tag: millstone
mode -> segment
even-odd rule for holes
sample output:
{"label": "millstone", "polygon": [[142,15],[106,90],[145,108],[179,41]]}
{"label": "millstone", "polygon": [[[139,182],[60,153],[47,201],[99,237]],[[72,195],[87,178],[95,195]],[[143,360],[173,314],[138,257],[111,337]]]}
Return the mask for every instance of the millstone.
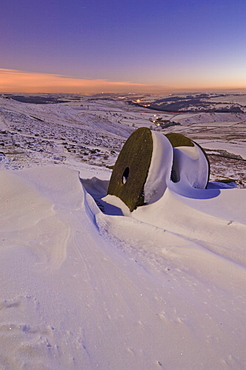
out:
{"label": "millstone", "polygon": [[153,142],[151,130],[147,128],[139,128],[131,134],[125,143],[119,155],[114,167],[111,177],[108,189],[108,194],[118,196],[128,207],[132,211],[139,206],[144,204],[144,185],[147,178],[153,151]]}
{"label": "millstone", "polygon": [[147,128],[139,128],[127,139],[116,161],[111,177],[108,189],[108,194],[113,195],[121,199],[128,207],[131,212],[143,204],[157,201],[164,193],[167,186],[168,178],[174,182],[197,188],[205,188],[207,184],[209,176],[209,161],[204,151],[198,144],[181,134],[171,133],[164,135],[158,132],[153,132]]}
{"label": "millstone", "polygon": [[[196,174],[191,181],[191,185],[198,188],[205,188],[208,184],[210,172],[210,164],[207,156],[203,148],[198,144],[194,141],[183,135],[179,133],[169,133],[165,135],[168,138],[174,149],[174,153],[172,169],[171,174],[171,180],[174,182],[179,182],[181,178],[182,168],[181,168],[184,162],[180,157],[180,154],[175,150],[184,147],[191,147],[195,148],[190,150],[194,152],[194,154],[197,150],[201,153],[199,155],[201,160],[197,160],[190,163],[190,167],[193,167],[193,171],[197,173]],[[206,162],[205,171],[201,172],[200,164],[201,166],[201,161]]]}
{"label": "millstone", "polygon": [[188,146],[194,147],[194,143],[187,137],[179,133],[169,133],[165,135],[169,140],[171,143],[173,147]]}

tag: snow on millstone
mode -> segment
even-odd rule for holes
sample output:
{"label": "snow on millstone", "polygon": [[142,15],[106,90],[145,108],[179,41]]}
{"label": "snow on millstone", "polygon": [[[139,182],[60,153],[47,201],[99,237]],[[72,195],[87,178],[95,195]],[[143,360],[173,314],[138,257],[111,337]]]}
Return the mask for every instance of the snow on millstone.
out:
{"label": "snow on millstone", "polygon": [[173,163],[171,176],[171,180],[176,183],[179,183],[179,187],[191,187],[195,188],[202,189],[206,188],[209,178],[209,172],[210,168],[208,159],[204,151],[197,143],[193,141],[181,134],[175,133],[170,133],[165,135],[170,141],[173,147]]}
{"label": "snow on millstone", "polygon": [[167,187],[168,182],[178,183],[180,189],[187,188],[195,188],[202,189],[206,188],[209,177],[209,163],[205,153],[198,144],[181,134],[172,133],[165,135],[159,132],[152,131],[147,128],[139,128],[128,138],[121,151],[117,160],[109,183],[108,194],[113,195],[121,199],[127,206],[131,212],[139,206],[154,203],[162,197]]}
{"label": "snow on millstone", "polygon": [[121,199],[128,207],[132,211],[145,203],[151,203],[159,199],[163,194],[166,188],[166,178],[170,177],[172,160],[173,156],[172,147],[168,139],[160,133],[151,131],[147,128],[139,128],[128,138],[121,151],[116,162],[110,181],[108,191],[108,195],[114,195]]}
{"label": "snow on millstone", "polygon": [[167,187],[167,181],[170,179],[173,160],[173,149],[166,137],[162,133],[158,132],[151,131],[153,143],[153,149],[152,156],[147,178],[144,187],[144,197],[145,203],[149,204],[154,202],[161,198],[165,191]]}

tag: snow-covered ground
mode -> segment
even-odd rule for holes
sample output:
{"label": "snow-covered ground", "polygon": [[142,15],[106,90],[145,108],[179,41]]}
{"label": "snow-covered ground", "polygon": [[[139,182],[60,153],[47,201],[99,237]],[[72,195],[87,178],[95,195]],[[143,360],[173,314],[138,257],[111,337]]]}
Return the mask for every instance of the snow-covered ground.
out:
{"label": "snow-covered ground", "polygon": [[83,97],[79,100],[61,104],[27,104],[0,97],[0,218],[0,281],[0,369],[196,369],[244,369],[246,365],[245,343],[246,277],[245,158],[245,114],[200,114],[166,115],[180,124],[160,131],[183,133],[205,148],[211,163],[211,180],[233,178],[238,185],[210,182],[208,189],[185,188],[169,181],[167,189],[158,200],[124,216],[119,208],[105,202],[111,169],[126,138],[138,127],[150,127],[153,112],[129,105],[121,99],[107,100]]}

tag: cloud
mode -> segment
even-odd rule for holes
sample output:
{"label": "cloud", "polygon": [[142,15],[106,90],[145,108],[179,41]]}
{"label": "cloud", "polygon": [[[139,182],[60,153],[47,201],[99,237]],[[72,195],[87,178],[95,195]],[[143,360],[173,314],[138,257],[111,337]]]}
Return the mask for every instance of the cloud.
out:
{"label": "cloud", "polygon": [[0,92],[9,92],[14,93],[18,92],[35,93],[80,93],[112,92],[146,92],[159,91],[161,87],[153,85],[128,82],[114,82],[103,79],[82,79],[66,76],[54,74],[27,72],[16,70],[0,68]]}

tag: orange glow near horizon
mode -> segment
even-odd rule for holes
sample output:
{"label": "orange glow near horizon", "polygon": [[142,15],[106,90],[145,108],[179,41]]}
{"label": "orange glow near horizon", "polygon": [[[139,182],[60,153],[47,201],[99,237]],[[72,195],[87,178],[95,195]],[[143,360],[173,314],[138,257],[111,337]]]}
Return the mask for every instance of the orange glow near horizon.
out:
{"label": "orange glow near horizon", "polygon": [[130,91],[137,92],[158,90],[160,87],[148,84],[142,84],[127,82],[113,82],[102,79],[82,79],[53,74],[43,73],[36,73],[0,68],[0,91],[3,93],[67,93],[82,93],[107,92],[123,92]]}
{"label": "orange glow near horizon", "polygon": [[236,89],[245,89],[245,86],[238,84],[235,85],[227,83],[214,85],[211,80],[207,83],[203,82],[200,86],[196,83],[190,84],[190,86],[181,82],[175,81],[173,84],[169,81],[168,85],[173,87],[168,87],[163,85],[159,85],[139,83],[125,82],[124,81],[114,82],[103,79],[84,79],[76,78],[60,75],[45,73],[41,73],[27,72],[16,70],[0,68],[0,92],[5,93],[85,93],[91,94],[92,93],[108,92],[123,93],[129,92],[136,93],[160,93],[177,92],[197,90]]}

